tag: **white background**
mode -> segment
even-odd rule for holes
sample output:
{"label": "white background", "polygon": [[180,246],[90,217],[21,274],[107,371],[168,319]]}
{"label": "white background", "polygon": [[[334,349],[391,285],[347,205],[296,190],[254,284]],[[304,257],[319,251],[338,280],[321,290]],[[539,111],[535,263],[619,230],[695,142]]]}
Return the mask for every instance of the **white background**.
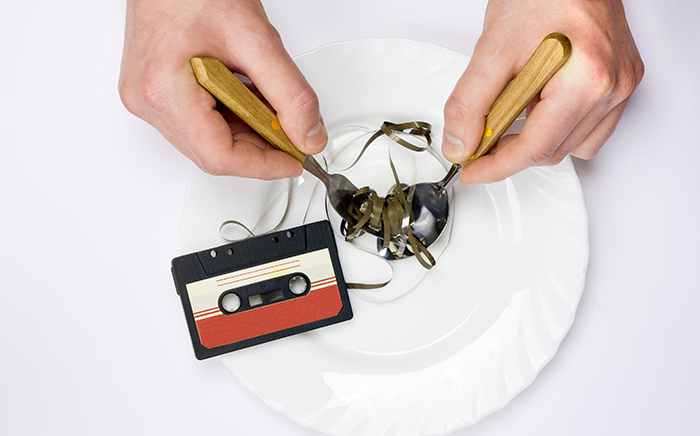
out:
{"label": "white background", "polygon": [[[122,1],[11,2],[0,11],[0,390],[0,435],[107,435],[162,434],[321,435],[272,410],[248,390],[217,360],[195,361],[182,312],[170,275],[170,260],[180,254],[179,228],[184,195],[193,167],[152,128],[123,109],[117,94],[125,8]],[[576,162],[589,212],[591,254],[587,283],[574,324],[559,351],[531,385],[503,409],[454,435],[619,435],[697,434],[700,424],[700,273],[700,142],[696,134],[700,115],[700,37],[700,7],[697,1],[628,0],[626,6],[630,24],[648,71],[613,137],[595,160]],[[485,1],[374,1],[268,0],[263,3],[293,56],[327,43],[361,37],[399,37],[435,43],[470,55],[481,30]]]}

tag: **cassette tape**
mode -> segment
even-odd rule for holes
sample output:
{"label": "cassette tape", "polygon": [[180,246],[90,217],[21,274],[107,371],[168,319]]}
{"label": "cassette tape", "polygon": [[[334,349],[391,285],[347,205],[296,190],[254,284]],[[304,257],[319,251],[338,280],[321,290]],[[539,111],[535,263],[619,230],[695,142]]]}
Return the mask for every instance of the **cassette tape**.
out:
{"label": "cassette tape", "polygon": [[331,227],[327,220],[299,227],[248,239],[176,258],[172,262],[172,271],[177,291],[181,299],[196,357],[200,360],[351,319],[352,313]]}

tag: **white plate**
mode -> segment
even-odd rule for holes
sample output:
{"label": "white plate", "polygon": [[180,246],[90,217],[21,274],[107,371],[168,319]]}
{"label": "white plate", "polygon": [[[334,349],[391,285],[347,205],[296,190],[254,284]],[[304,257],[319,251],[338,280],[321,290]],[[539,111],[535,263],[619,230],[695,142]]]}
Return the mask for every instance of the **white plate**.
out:
{"label": "white plate", "polygon": [[[243,383],[274,408],[305,425],[333,435],[441,435],[473,423],[506,405],[514,396],[528,386],[554,354],[571,325],[583,290],[588,257],[587,217],[580,185],[569,158],[554,167],[529,169],[505,181],[487,186],[456,187],[454,198],[454,224],[451,239],[437,265],[406,295],[373,301],[351,291],[354,320],[226,355],[222,358]],[[439,148],[444,103],[470,58],[430,44],[394,39],[364,39],[326,46],[297,58],[297,63],[319,96],[324,117],[332,137],[344,126],[355,124],[377,127],[384,119],[396,122],[418,120],[431,122]],[[281,217],[286,196],[279,196],[290,186],[287,181],[266,182],[208,176],[196,171],[188,190],[182,228],[183,252],[191,252],[222,244],[218,226],[233,215],[252,226],[268,208],[267,221],[258,224],[258,231],[270,230]],[[341,254],[345,274],[376,280],[387,273],[381,262],[372,264]],[[292,181],[289,217],[283,217],[284,226],[300,224],[299,202],[307,202],[312,189],[307,182]]]}

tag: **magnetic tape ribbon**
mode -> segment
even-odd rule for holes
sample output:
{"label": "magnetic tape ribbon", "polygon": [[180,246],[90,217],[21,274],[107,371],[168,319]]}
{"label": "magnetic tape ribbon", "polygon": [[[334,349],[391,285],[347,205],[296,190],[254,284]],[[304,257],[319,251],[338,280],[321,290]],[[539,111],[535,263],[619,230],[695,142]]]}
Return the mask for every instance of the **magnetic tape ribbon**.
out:
{"label": "magnetic tape ribbon", "polygon": [[[370,229],[375,233],[382,235],[382,246],[396,254],[399,250],[408,249],[413,253],[420,264],[428,270],[436,265],[436,260],[425,245],[413,235],[411,225],[414,220],[411,204],[415,187],[410,187],[400,181],[396,167],[390,155],[389,161],[395,183],[387,196],[382,197],[368,186],[360,188],[355,194],[348,211],[357,223],[352,225],[346,221],[342,221],[340,230],[346,241],[350,242],[364,234],[366,229]],[[428,151],[433,154],[431,131],[432,126],[428,122],[415,121],[400,123],[385,121],[381,126],[367,141],[352,164],[343,170],[348,170],[357,164],[371,144],[380,137],[385,135],[399,145],[414,152]],[[222,238],[230,243],[235,241],[223,235],[223,229],[231,224],[243,229],[251,236],[257,236],[241,222],[236,220],[227,220],[220,225],[219,232]],[[406,228],[407,243],[406,247],[398,247],[391,239],[401,234],[404,218],[409,218]],[[390,284],[391,279],[383,283],[372,284],[354,283],[347,283],[348,287],[359,289],[378,289]],[[417,145],[402,138],[401,133],[424,138],[426,145]],[[263,214],[262,220],[279,201],[278,197]],[[287,213],[286,209],[280,221],[271,231],[277,230]]]}
{"label": "magnetic tape ribbon", "polygon": [[[260,234],[278,231],[288,212],[290,199],[289,195],[292,185],[292,179],[289,179],[286,190],[278,194],[263,212],[258,222],[253,226],[252,230],[242,222],[237,220],[227,220],[222,223],[219,228],[219,234],[221,238],[228,242],[233,242],[250,237],[260,236],[255,232],[262,223],[267,217],[278,205],[284,201],[286,202],[282,215],[274,227]],[[224,235],[224,229],[230,226],[236,226],[245,231],[248,235],[244,238],[239,238],[233,239]]]}
{"label": "magnetic tape ribbon", "polygon": [[[355,194],[347,212],[358,222],[354,226],[346,221],[341,222],[341,232],[345,237],[346,241],[350,241],[364,234],[367,227],[382,235],[382,246],[395,254],[404,247],[399,248],[391,239],[401,234],[404,218],[409,217],[406,233],[408,244],[407,248],[414,254],[421,265],[427,269],[432,268],[436,263],[435,258],[421,241],[413,235],[411,225],[414,221],[411,203],[413,198],[414,188],[400,182],[396,168],[391,157],[389,161],[395,183],[387,197],[380,197],[371,187],[362,187]],[[431,141],[431,124],[424,122],[414,121],[397,124],[385,120],[377,132],[373,134],[365,144],[357,158],[349,168],[356,164],[370,145],[378,138],[385,135],[404,148],[417,152],[422,152],[430,149]],[[413,144],[403,139],[399,134],[401,132],[424,137],[427,145],[421,146]]]}

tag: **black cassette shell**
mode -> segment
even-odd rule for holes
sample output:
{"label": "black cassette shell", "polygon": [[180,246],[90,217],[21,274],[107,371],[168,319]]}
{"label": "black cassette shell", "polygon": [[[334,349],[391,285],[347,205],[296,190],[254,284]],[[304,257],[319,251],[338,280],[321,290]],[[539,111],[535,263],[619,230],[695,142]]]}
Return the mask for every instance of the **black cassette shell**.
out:
{"label": "black cassette shell", "polygon": [[[200,360],[348,320],[353,316],[330,222],[325,220],[228,244],[175,258],[172,262],[172,272],[177,291],[181,299],[196,357]],[[222,306],[222,297],[235,292],[241,303],[240,308],[230,312]],[[308,288],[301,292],[291,289],[293,280],[307,283]]]}

